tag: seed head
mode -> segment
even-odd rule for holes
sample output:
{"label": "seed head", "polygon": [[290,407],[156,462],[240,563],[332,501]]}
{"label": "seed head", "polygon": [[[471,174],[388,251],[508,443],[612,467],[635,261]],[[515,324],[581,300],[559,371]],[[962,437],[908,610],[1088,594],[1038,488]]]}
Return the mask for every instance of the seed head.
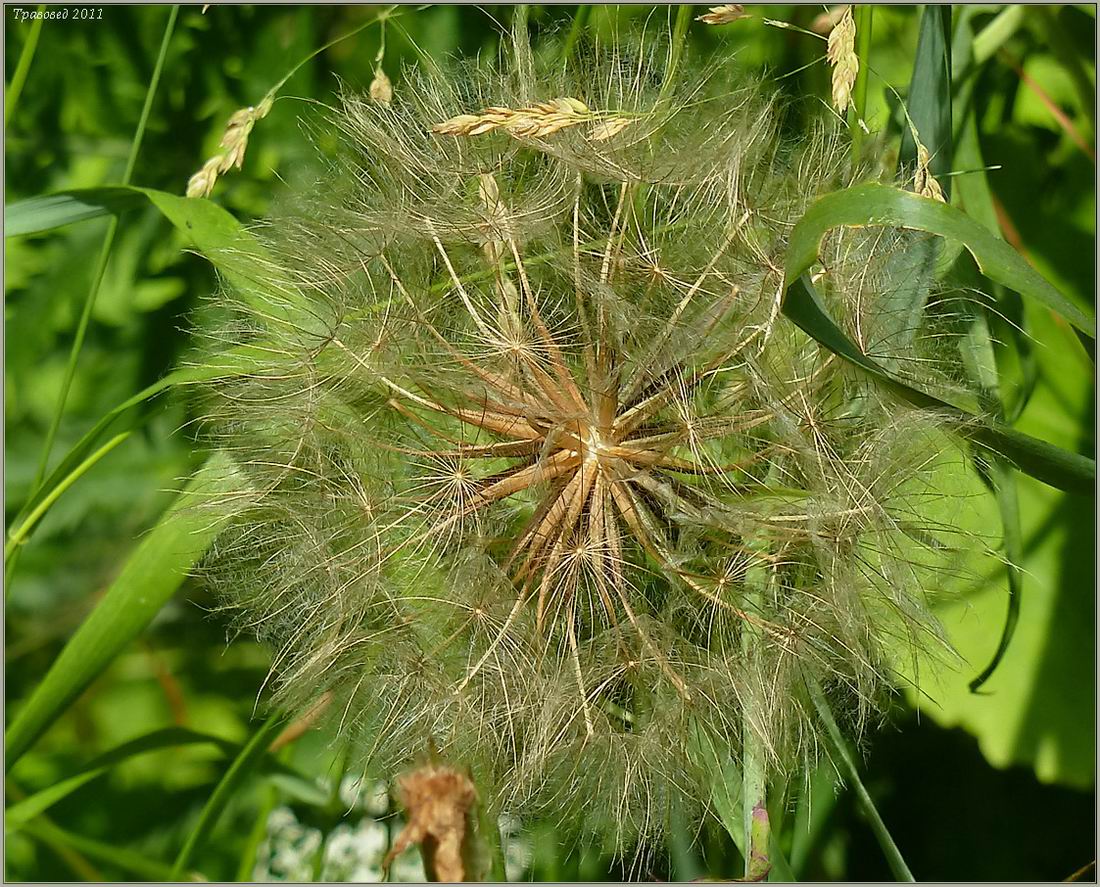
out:
{"label": "seed head", "polygon": [[[282,701],[303,707],[330,691],[335,729],[354,738],[368,767],[389,776],[432,740],[448,760],[469,766],[489,808],[551,814],[564,824],[597,829],[621,843],[661,834],[672,812],[704,814],[715,773],[702,748],[727,748],[735,759],[750,741],[773,774],[801,771],[817,754],[819,726],[806,688],[819,683],[859,726],[902,656],[941,637],[927,604],[955,553],[950,525],[926,517],[940,466],[958,456],[936,418],[895,402],[823,351],[780,315],[786,236],[813,199],[836,185],[848,152],[824,122],[795,144],[780,139],[776,104],[758,83],[730,88],[691,71],[680,95],[661,95],[663,52],[636,49],[587,59],[577,72],[507,64],[497,72],[410,73],[392,106],[348,94],[334,121],[345,151],[312,197],[295,195],[295,212],[268,223],[263,238],[270,275],[221,306],[231,315],[220,340],[247,346],[252,366],[214,386],[210,427],[250,481],[206,568],[245,627],[274,646],[273,675]],[[931,391],[955,384],[935,359],[940,336],[925,337],[882,312],[905,236],[851,231],[828,239],[817,285],[830,310],[869,354],[885,353]]]}

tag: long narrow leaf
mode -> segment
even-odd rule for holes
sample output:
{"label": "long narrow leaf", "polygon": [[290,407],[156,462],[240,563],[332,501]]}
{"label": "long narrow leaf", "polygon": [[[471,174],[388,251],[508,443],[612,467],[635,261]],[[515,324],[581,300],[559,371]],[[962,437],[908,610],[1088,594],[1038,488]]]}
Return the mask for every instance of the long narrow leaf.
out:
{"label": "long narrow leaf", "polygon": [[115,186],[85,189],[76,189],[49,195],[39,196],[9,204],[4,206],[4,234],[5,238],[45,232],[77,222],[119,213],[139,206],[144,202],[143,195],[135,189]]}
{"label": "long narrow leaf", "polygon": [[914,882],[914,877],[860,778],[858,770],[822,691],[814,682],[808,687],[815,707],[826,728],[837,764],[843,768],[845,780],[853,791],[867,818],[873,832],[882,849],[891,870],[899,881]]}
{"label": "long narrow leaf", "polygon": [[189,835],[173,866],[173,880],[178,880],[189,864],[195,852],[203,843],[216,824],[226,805],[236,789],[250,774],[267,751],[271,741],[282,724],[283,718],[278,714],[272,716],[256,731],[231,764],[205,805],[195,826]]}
{"label": "long narrow leaf", "polygon": [[98,861],[107,863],[143,881],[164,882],[181,879],[173,876],[172,869],[168,866],[134,851],[77,835],[45,821],[40,820],[27,824],[23,831],[44,842],[70,848]]}
{"label": "long narrow leaf", "polygon": [[936,411],[958,423],[958,430],[973,442],[995,454],[1003,456],[1019,469],[1054,487],[1070,491],[1091,491],[1096,477],[1094,460],[1062,449],[1039,439],[1031,437],[1002,424],[980,418],[940,399],[897,380],[858,348],[837,326],[825,309],[806,274],[791,282],[786,292],[783,309],[786,316],[818,342],[844,359],[866,371],[896,395],[921,408]]}
{"label": "long narrow leaf", "polygon": [[970,251],[985,277],[1046,305],[1090,338],[1094,338],[1095,319],[1065,297],[1047,281],[1010,246],[957,208],[892,187],[873,183],[858,186],[826,195],[813,204],[792,230],[785,269],[788,287],[817,260],[822,239],[827,232],[838,227],[897,227],[923,231],[959,241]]}
{"label": "long narrow leaf", "polygon": [[209,743],[219,746],[224,751],[237,749],[236,745],[221,738],[180,727],[170,727],[158,730],[122,744],[98,757],[77,773],[6,808],[4,813],[5,829],[18,829],[81,787],[121,762],[146,753],[186,744]]}
{"label": "long narrow leaf", "polygon": [[10,768],[69,705],[148,624],[177,589],[218,532],[217,517],[229,488],[233,465],[227,456],[217,451],[189,483],[184,494],[133,552],[123,569],[91,614],[85,619],[8,728],[5,736],[6,768]]}
{"label": "long narrow leaf", "polygon": [[[907,101],[908,115],[921,141],[930,154],[929,170],[940,180],[941,187],[949,194],[950,180],[942,177],[951,170],[952,160],[951,91],[951,5],[926,4],[923,10],[917,48]],[[910,130],[906,127],[903,132],[899,155],[899,167],[913,167],[917,161],[916,145]]]}
{"label": "long narrow leaf", "polygon": [[18,526],[28,514],[59,486],[64,483],[88,456],[97,442],[110,427],[126,413],[170,388],[227,377],[246,372],[264,358],[266,353],[261,346],[239,346],[215,358],[211,358],[202,364],[178,368],[108,411],[70,450],[22,507],[12,522],[12,526]]}

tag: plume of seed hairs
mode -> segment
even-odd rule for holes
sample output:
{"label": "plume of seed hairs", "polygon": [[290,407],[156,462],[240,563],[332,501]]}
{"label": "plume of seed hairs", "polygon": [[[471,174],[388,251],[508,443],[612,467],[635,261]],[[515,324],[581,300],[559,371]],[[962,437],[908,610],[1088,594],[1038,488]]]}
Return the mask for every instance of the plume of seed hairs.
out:
{"label": "plume of seed hairs", "polygon": [[[644,846],[661,834],[673,812],[706,816],[714,767],[707,748],[741,749],[743,717],[771,774],[804,773],[818,754],[820,728],[806,692],[806,674],[828,689],[858,734],[902,658],[944,642],[929,602],[975,542],[940,489],[941,472],[962,459],[941,419],[895,402],[822,351],[780,316],[784,238],[815,196],[836,185],[847,151],[825,122],[794,144],[780,140],[776,104],[758,82],[733,89],[689,66],[681,91],[660,102],[660,47],[634,46],[586,58],[577,70],[541,70],[513,60],[497,71],[409,72],[400,101],[389,106],[349,93],[333,121],[345,148],[312,196],[295,195],[294,210],[261,228],[269,278],[217,305],[229,318],[211,337],[211,350],[247,344],[256,356],[248,372],[229,374],[208,390],[209,428],[249,481],[203,569],[239,622],[274,648],[271,679],[285,704],[302,707],[329,691],[333,729],[355,738],[365,765],[391,775],[432,739],[448,759],[469,765],[492,808],[550,816],[567,828],[594,830],[620,846]],[[856,231],[828,237],[817,284],[832,313],[861,346],[935,391],[961,385],[943,360],[951,341],[882,309],[903,279],[909,235]],[[438,129],[472,108],[574,118],[608,108],[635,121],[619,138],[595,141],[580,126],[514,127],[506,140]],[[584,96],[567,110],[553,96]],[[745,634],[761,639],[745,655]]]}

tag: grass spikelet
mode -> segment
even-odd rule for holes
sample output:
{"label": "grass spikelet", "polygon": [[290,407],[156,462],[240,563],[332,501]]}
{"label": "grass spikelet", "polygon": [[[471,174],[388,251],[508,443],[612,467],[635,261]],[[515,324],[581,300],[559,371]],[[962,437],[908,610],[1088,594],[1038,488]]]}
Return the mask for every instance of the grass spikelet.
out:
{"label": "grass spikelet", "polygon": [[856,27],[851,6],[845,8],[837,22],[829,33],[827,48],[827,59],[833,67],[832,80],[832,95],[834,105],[839,113],[844,114],[851,101],[851,94],[858,74],[859,60],[855,50]]}
{"label": "grass spikelet", "polygon": [[718,25],[733,22],[751,15],[745,11],[743,4],[725,4],[709,8],[707,13],[697,17],[695,21],[700,21],[710,25]]}
{"label": "grass spikelet", "polygon": [[541,138],[582,123],[597,122],[586,137],[594,141],[603,141],[611,138],[633,122],[631,117],[602,115],[592,111],[579,99],[565,97],[536,103],[525,108],[489,107],[476,114],[460,114],[432,126],[430,131],[441,135],[474,136],[500,129],[517,138]]}
{"label": "grass spikelet", "polygon": [[[938,417],[898,403],[815,345],[780,316],[786,235],[815,197],[838,185],[847,160],[844,136],[822,121],[797,143],[780,137],[780,112],[766,88],[689,71],[677,93],[663,87],[664,48],[645,44],[602,53],[567,70],[514,67],[407,73],[399,99],[388,106],[350,93],[332,121],[344,144],[326,179],[260,232],[272,258],[272,279],[220,306],[228,319],[214,341],[252,344],[263,355],[251,372],[222,380],[210,391],[209,428],[249,479],[233,521],[213,549],[205,570],[245,629],[274,646],[273,679],[283,702],[304,709],[326,692],[334,729],[355,740],[367,768],[389,776],[432,741],[448,760],[470,768],[489,809],[551,815],[565,827],[595,830],[622,850],[660,837],[673,815],[705,816],[714,773],[691,750],[700,736],[738,758],[748,742],[769,776],[801,772],[817,757],[822,730],[807,687],[821,685],[856,730],[871,718],[899,656],[943,641],[928,600],[973,541],[927,503],[936,501],[939,472],[959,456]],[[817,286],[831,313],[870,354],[891,358],[933,392],[956,385],[937,331],[916,330],[900,344],[894,321],[877,309],[899,283],[889,260],[909,242],[880,232],[840,232],[828,238]],[[470,138],[498,128],[511,138]]]}
{"label": "grass spikelet", "polygon": [[241,169],[250,134],[256,122],[264,117],[269,113],[273,103],[273,95],[269,94],[259,105],[239,109],[230,116],[220,143],[222,152],[209,159],[187,182],[186,197],[209,197],[219,176],[234,168]]}

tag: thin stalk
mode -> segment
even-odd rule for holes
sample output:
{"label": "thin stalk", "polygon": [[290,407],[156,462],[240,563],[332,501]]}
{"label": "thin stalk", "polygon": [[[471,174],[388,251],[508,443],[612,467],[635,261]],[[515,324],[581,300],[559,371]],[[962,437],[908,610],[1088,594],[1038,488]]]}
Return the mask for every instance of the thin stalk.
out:
{"label": "thin stalk", "polygon": [[668,64],[656,104],[661,105],[667,98],[674,84],[679,65],[682,58],[686,35],[692,20],[694,7],[690,5],[683,4],[678,7],[677,14],[673,27],[669,49],[669,57]]}
{"label": "thin stalk", "polygon": [[837,761],[844,769],[844,777],[855,794],[860,805],[895,877],[900,881],[912,883],[915,879],[875,806],[859,775],[858,770],[821,689],[811,677],[809,681],[809,689],[813,703],[827,730]]}
{"label": "thin stalk", "polygon": [[858,70],[852,96],[853,104],[849,122],[851,132],[853,165],[858,165],[860,158],[866,115],[867,96],[870,68],[869,61],[871,45],[873,10],[873,4],[856,5],[854,12],[856,27],[856,52],[858,59]]}
{"label": "thin stalk", "polygon": [[276,712],[252,736],[231,764],[217,785],[200,814],[198,821],[188,836],[172,867],[171,880],[180,880],[191,862],[197,849],[202,845],[213,829],[233,794],[267,751],[270,743],[282,725],[282,716]]}
{"label": "thin stalk", "polygon": [[48,494],[16,529],[11,534],[4,547],[5,571],[5,599],[11,587],[11,576],[16,559],[15,554],[36,524],[62,494],[107,454],[130,436],[131,432],[127,431],[117,435],[88,457]]}
{"label": "thin stalk", "polygon": [[[117,216],[112,216],[99,255],[88,294],[86,298],[70,353],[57,404],[47,434],[43,450],[31,490],[37,490],[45,475],[54,442],[64,411],[67,399],[92,312],[118,227]],[[179,11],[179,4],[171,6],[158,55],[139,120],[132,141],[124,173],[120,184],[126,186],[130,184],[165,61],[169,44]]]}
{"label": "thin stalk", "polygon": [[[742,703],[742,823],[744,838],[745,881],[757,881],[766,877],[771,867],[770,859],[771,831],[767,805],[767,787],[764,762],[753,725],[751,698]],[[747,579],[748,590],[757,607],[761,609],[767,594],[769,579],[767,568],[751,567]],[[747,661],[755,657],[764,638],[747,623],[742,626],[741,640],[743,655]]]}
{"label": "thin stalk", "polygon": [[562,49],[561,59],[563,63],[567,63],[570,59],[574,48],[583,30],[588,18],[591,10],[590,5],[578,5],[571,26]]}
{"label": "thin stalk", "polygon": [[6,128],[14,111],[26,80],[37,46],[43,22],[42,14],[46,8],[45,4],[40,4],[37,9],[38,15],[33,21],[11,81],[5,93],[5,115],[4,120]]}

